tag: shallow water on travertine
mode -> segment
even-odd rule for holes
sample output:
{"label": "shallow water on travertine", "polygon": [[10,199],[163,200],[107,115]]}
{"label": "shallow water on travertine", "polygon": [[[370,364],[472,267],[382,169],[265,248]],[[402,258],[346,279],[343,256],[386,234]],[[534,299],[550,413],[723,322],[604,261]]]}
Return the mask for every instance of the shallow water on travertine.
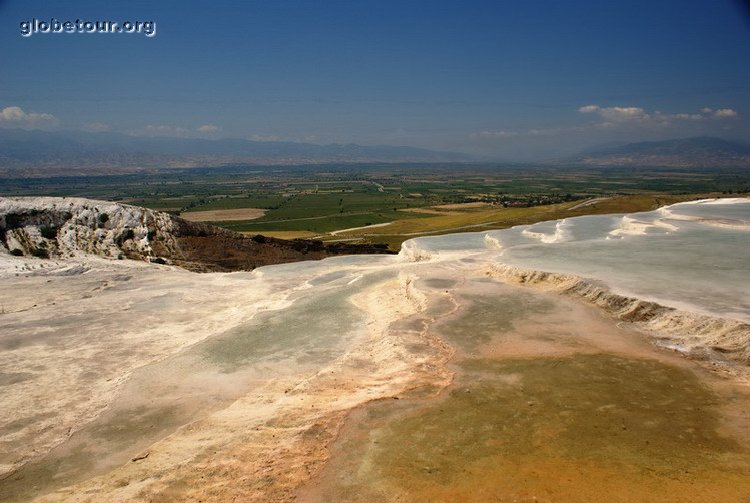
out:
{"label": "shallow water on travertine", "polygon": [[272,376],[310,373],[331,362],[345,352],[353,340],[364,335],[364,315],[348,302],[351,296],[373,284],[393,277],[390,271],[379,271],[348,285],[354,277],[344,272],[325,276],[319,284],[339,282],[313,296],[302,296],[282,312],[264,313],[251,322],[201,342],[163,361],[138,369],[120,391],[112,405],[97,418],[44,458],[27,465],[0,483],[0,502],[25,499],[106,471],[126,462],[153,443],[184,425],[202,418],[244,396]]}
{"label": "shallow water on travertine", "polygon": [[750,282],[750,199],[733,199],[726,203],[722,200],[679,204],[651,212],[623,215],[586,216],[486,232],[419,238],[412,241],[408,247],[414,255],[417,250],[426,256],[443,257],[447,260],[460,253],[469,254],[485,248],[484,258],[527,269],[573,274],[604,282],[611,288],[626,294],[693,311],[746,321],[750,321],[750,297],[747,286]]}
{"label": "shallow water on travertine", "polygon": [[329,475],[333,482],[314,497],[320,501],[516,501],[535,498],[539,501],[745,501],[750,495],[750,451],[734,438],[717,433],[719,410],[723,400],[687,371],[652,361],[604,355],[588,355],[563,358],[492,360],[469,360],[461,363],[462,376],[442,398],[429,403],[378,404],[361,413],[342,441],[339,460]]}
{"label": "shallow water on travertine", "polygon": [[575,218],[556,222],[555,232],[541,235],[548,241],[519,239],[519,235],[537,226],[488,233],[496,238],[504,249],[500,261],[507,264],[532,269],[574,274],[603,281],[614,289],[639,297],[720,316],[750,321],[750,298],[747,287],[750,282],[750,255],[746,252],[750,246],[750,199],[729,204],[678,204],[662,210],[619,217],[605,216]]}
{"label": "shallow water on travertine", "polygon": [[593,310],[552,296],[479,281],[466,281],[455,291],[463,307],[455,315],[433,325],[433,330],[460,350],[455,361],[456,380],[439,398],[431,400],[402,396],[401,400],[372,403],[354,412],[333,450],[333,460],[320,478],[300,494],[303,501],[665,501],[746,501],[750,496],[750,446],[744,433],[750,422],[746,416],[737,418],[726,411],[749,402],[746,388],[724,384],[682,359],[650,347],[639,334],[619,327]]}

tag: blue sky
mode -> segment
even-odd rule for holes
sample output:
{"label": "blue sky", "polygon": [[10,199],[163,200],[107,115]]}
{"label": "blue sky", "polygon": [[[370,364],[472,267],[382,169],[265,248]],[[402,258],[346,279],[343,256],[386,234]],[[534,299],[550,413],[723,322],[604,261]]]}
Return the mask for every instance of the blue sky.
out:
{"label": "blue sky", "polygon": [[[708,134],[750,142],[750,20],[738,0],[480,1],[349,1],[139,2],[0,0],[0,127],[11,127],[122,132],[127,134],[344,143],[407,145],[475,153],[499,159],[535,159],[566,154],[596,144]],[[22,38],[19,22],[33,19],[155,21],[156,35],[136,34],[37,33]]]}

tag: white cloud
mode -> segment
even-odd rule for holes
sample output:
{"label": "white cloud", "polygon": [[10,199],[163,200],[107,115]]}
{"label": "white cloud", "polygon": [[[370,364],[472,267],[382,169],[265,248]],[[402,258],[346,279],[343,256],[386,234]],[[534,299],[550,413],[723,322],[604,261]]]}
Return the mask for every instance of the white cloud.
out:
{"label": "white cloud", "polygon": [[140,130],[134,131],[130,134],[149,136],[162,136],[186,138],[192,138],[209,136],[214,135],[221,131],[221,127],[211,124],[205,124],[195,128],[191,128],[169,125],[148,125],[144,128]]}
{"label": "white cloud", "polygon": [[215,125],[211,124],[207,124],[201,126],[196,129],[198,133],[209,134],[214,134],[220,131],[221,128]]}
{"label": "white cloud", "polygon": [[4,108],[0,112],[0,127],[6,127],[28,129],[42,129],[55,127],[60,122],[54,115],[46,113],[34,113],[36,112],[27,113],[17,106],[12,106]]}
{"label": "white cloud", "polygon": [[678,120],[686,120],[695,121],[702,120],[706,117],[700,114],[679,113],[677,114],[673,114],[670,116],[666,116]]}
{"label": "white cloud", "polygon": [[598,105],[593,104],[579,107],[578,112],[589,114],[596,113],[603,119],[608,122],[620,123],[627,122],[641,122],[650,119],[650,115],[643,110],[645,109],[638,107],[602,107]]}
{"label": "white cloud", "polygon": [[476,144],[494,145],[515,143],[501,140],[513,139],[520,141],[534,137],[560,138],[571,137],[581,133],[594,132],[613,134],[630,134],[647,131],[662,134],[671,129],[674,135],[678,132],[686,134],[711,133],[716,128],[716,122],[710,119],[724,119],[737,117],[738,113],[731,108],[717,109],[706,107],[697,112],[666,113],[658,110],[647,110],[642,107],[632,106],[613,106],[607,107],[594,104],[589,104],[578,108],[579,113],[594,116],[590,122],[574,126],[549,127],[518,130],[486,130],[469,134],[469,138]]}
{"label": "white cloud", "polygon": [[592,113],[596,112],[600,110],[600,107],[597,105],[587,105],[579,108],[578,111],[582,113]]}
{"label": "white cloud", "polygon": [[603,121],[592,125],[598,129],[609,129],[628,126],[655,127],[662,128],[672,126],[679,122],[697,122],[712,118],[732,118],[738,115],[735,110],[728,108],[716,110],[708,107],[701,108],[700,113],[664,113],[660,111],[649,112],[640,107],[623,107],[619,106],[609,107],[603,107],[593,104],[580,107],[578,112],[589,114],[597,114]]}
{"label": "white cloud", "polygon": [[518,135],[519,133],[515,131],[500,130],[498,131],[483,131],[475,135],[484,138],[505,138],[514,137]]}
{"label": "white cloud", "polygon": [[723,109],[719,109],[714,112],[714,117],[721,118],[726,118],[737,117],[738,113],[734,110],[729,108],[725,108]]}
{"label": "white cloud", "polygon": [[144,129],[140,134],[144,134],[148,136],[164,136],[183,137],[187,136],[188,130],[184,128],[180,127],[165,125],[147,125]]}
{"label": "white cloud", "polygon": [[98,122],[88,123],[84,125],[81,129],[88,132],[107,132],[112,130],[111,126],[107,124]]}
{"label": "white cloud", "polygon": [[602,108],[598,110],[599,115],[606,120],[614,122],[627,122],[648,120],[650,115],[646,113],[643,108],[637,107],[609,107],[607,108]]}

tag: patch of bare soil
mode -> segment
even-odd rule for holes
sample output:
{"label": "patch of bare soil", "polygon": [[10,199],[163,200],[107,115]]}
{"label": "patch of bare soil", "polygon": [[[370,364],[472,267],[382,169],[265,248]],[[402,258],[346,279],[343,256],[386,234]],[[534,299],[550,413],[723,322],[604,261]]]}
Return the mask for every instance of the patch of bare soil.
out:
{"label": "patch of bare soil", "polygon": [[265,214],[267,210],[258,208],[238,208],[236,209],[212,210],[189,212],[185,212],[180,215],[184,220],[200,222],[244,221],[256,219],[261,217]]}

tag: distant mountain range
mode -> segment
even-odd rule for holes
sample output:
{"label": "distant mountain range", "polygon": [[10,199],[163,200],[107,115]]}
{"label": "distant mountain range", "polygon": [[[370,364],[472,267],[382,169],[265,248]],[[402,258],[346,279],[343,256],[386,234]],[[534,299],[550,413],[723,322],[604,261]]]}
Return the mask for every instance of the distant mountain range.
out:
{"label": "distant mountain range", "polygon": [[573,157],[557,161],[560,164],[581,164],[595,166],[653,166],[695,168],[726,167],[750,167],[750,146],[714,137],[695,137],[691,138],[633,143],[617,146],[604,147],[588,151]]}
{"label": "distant mountain range", "polygon": [[208,139],[134,136],[116,133],[91,133],[75,131],[52,132],[0,128],[0,175],[12,177],[122,173],[156,169],[227,165],[237,163],[260,164],[293,164],[339,162],[451,162],[472,160],[466,153],[442,152],[403,146],[365,146],[353,144],[335,144],[323,145],[289,142],[264,142],[241,139]]}
{"label": "distant mountain range", "polygon": [[[281,165],[323,163],[412,162],[475,162],[480,160],[464,153],[436,151],[405,146],[365,146],[354,144],[337,144],[321,145],[305,143],[273,141],[265,142],[242,139],[213,139],[135,136],[117,133],[93,133],[77,131],[61,131],[55,132],[0,128],[0,177],[15,178],[27,177],[117,174],[160,171],[165,169],[222,166],[236,164]],[[695,137],[691,138],[599,146],[572,157],[553,160],[552,164],[563,166],[675,167],[679,168],[750,167],[750,146],[714,137]]]}

